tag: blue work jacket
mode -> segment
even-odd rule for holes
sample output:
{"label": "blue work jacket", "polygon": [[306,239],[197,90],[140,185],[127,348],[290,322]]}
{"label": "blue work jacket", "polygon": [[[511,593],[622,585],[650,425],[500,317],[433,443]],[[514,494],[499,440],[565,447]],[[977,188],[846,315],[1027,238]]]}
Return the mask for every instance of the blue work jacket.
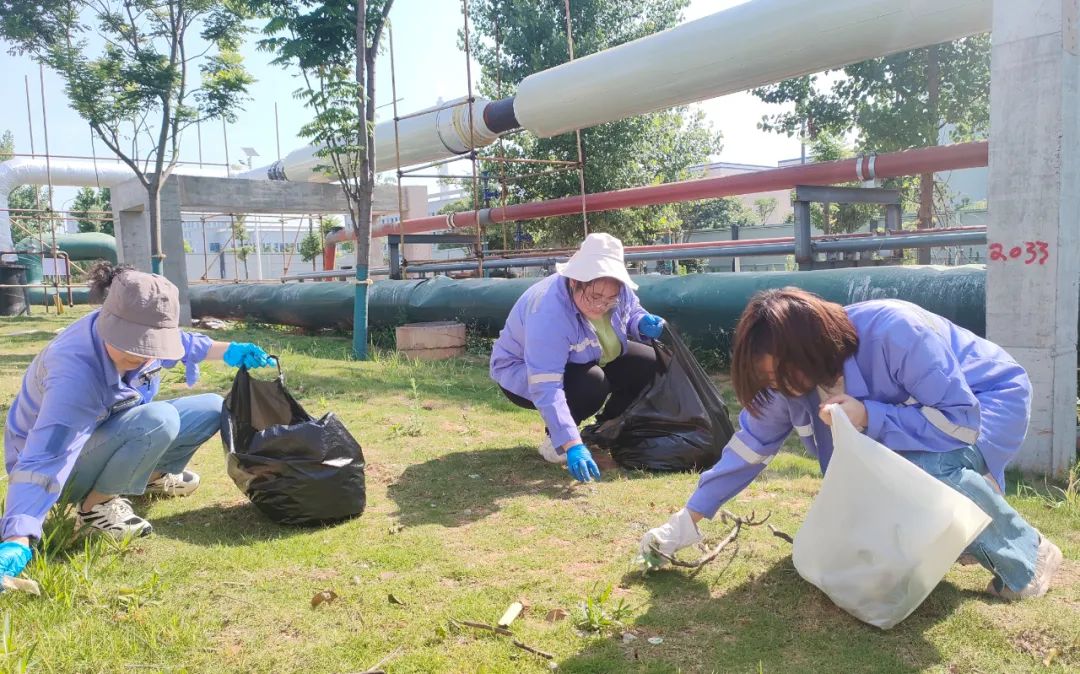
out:
{"label": "blue work jacket", "polygon": [[[992,479],[1004,490],[1004,470],[1022,445],[1030,418],[1031,385],[1025,370],[999,346],[913,304],[897,300],[872,300],[844,307],[858,334],[858,351],[845,361],[843,370],[845,393],[863,402],[867,411],[867,435],[894,451],[949,451],[975,445],[984,457]],[[820,393],[815,390],[803,396],[789,398],[774,390],[756,418],[744,409],[739,418],[741,428],[728,443],[718,464],[703,474],[686,507],[709,517],[750,483],[776,455],[788,435],[794,430],[825,473],[833,450],[831,431],[819,418]]]}
{"label": "blue work jacket", "polygon": [[[562,377],[568,363],[583,364],[600,361],[602,348],[594,327],[579,311],[571,295],[567,277],[554,274],[529,287],[515,303],[499,336],[494,345],[490,362],[490,376],[504,389],[533,402],[547,426],[552,444],[558,448],[569,442],[580,443],[580,434],[567,406]],[[646,314],[634,292],[624,285],[611,315],[612,326],[625,352],[628,339],[642,341],[637,325]]]}
{"label": "blue work jacket", "polygon": [[[9,478],[6,507],[0,530],[1,537],[26,536],[40,538],[44,517],[57,500],[85,443],[97,427],[115,414],[152,401],[160,388],[160,371],[182,362],[190,369],[205,358],[213,341],[204,335],[180,331],[186,355],[180,361],[152,361],[137,371],[119,374],[97,329],[99,312],[95,311],[72,324],[56,337],[34,358],[23,379],[21,388],[8,413],[4,437],[5,465]],[[196,377],[187,377],[192,384]]]}

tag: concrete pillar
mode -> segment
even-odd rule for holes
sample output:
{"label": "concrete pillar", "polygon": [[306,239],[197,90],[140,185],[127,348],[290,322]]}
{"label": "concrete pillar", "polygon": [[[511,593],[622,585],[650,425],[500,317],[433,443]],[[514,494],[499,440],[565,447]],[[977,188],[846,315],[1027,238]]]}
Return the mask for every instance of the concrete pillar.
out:
{"label": "concrete pillar", "polygon": [[[427,187],[422,185],[411,185],[403,188],[404,194],[404,212],[402,216],[403,220],[428,217]],[[434,259],[435,244],[405,244],[403,253],[406,260]]]}
{"label": "concrete pillar", "polygon": [[165,256],[163,274],[178,287],[181,307],[180,325],[187,326],[191,325],[191,312],[189,299],[186,254],[184,250],[180,194],[176,180],[169,178],[161,189],[162,247]]}
{"label": "concrete pillar", "polygon": [[[404,220],[427,217],[427,186],[402,186],[402,204],[404,211],[401,216]],[[375,208],[373,215],[373,227],[383,215],[398,215],[396,185],[380,186],[376,189]],[[406,261],[430,259],[433,255],[434,244],[405,244],[401,251]],[[389,261],[384,258],[382,250],[387,241],[387,237],[373,238],[369,258],[369,269],[386,266]]]}
{"label": "concrete pillar", "polygon": [[135,178],[111,188],[111,201],[114,218],[114,231],[116,236],[119,262],[131,265],[137,269],[149,272],[151,268],[149,227],[146,206],[147,199],[145,189]]}
{"label": "concrete pillar", "polygon": [[1007,349],[1028,371],[1034,390],[1030,428],[1016,465],[1022,469],[1055,475],[1063,474],[1076,457],[1076,401],[1078,296],[1080,269],[1080,121],[1080,49],[1077,20],[1080,15],[1080,0],[1046,0],[1038,1],[994,0],[992,45],[988,247],[987,298],[987,336]]}
{"label": "concrete pillar", "polygon": [[[146,190],[135,178],[112,188],[111,195],[119,260],[143,271],[151,272],[149,211]],[[180,325],[190,325],[191,317],[188,295],[188,282],[181,220],[179,194],[175,179],[168,179],[161,190],[162,246],[165,257],[163,275],[178,286],[181,305]]]}

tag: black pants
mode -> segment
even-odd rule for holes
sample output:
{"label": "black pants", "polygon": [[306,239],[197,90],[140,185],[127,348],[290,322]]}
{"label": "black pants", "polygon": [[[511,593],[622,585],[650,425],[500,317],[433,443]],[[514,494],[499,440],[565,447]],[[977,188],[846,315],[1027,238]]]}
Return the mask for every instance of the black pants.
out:
{"label": "black pants", "polygon": [[[597,413],[604,406],[603,412],[597,417],[600,422],[619,416],[652,380],[656,370],[656,355],[653,347],[628,340],[626,352],[602,368],[596,362],[584,364],[568,363],[564,372],[563,386],[569,410],[574,420],[578,424]],[[533,402],[502,388],[507,398],[522,408],[535,409]]]}

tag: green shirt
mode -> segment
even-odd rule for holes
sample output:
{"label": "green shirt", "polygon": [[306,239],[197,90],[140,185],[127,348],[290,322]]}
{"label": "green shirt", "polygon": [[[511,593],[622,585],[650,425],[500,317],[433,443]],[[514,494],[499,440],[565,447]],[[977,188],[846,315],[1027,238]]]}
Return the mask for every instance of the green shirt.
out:
{"label": "green shirt", "polygon": [[611,313],[609,312],[599,319],[588,319],[594,328],[601,346],[602,354],[598,364],[602,367],[605,366],[612,361],[620,356],[622,351],[622,345],[619,338],[611,324]]}

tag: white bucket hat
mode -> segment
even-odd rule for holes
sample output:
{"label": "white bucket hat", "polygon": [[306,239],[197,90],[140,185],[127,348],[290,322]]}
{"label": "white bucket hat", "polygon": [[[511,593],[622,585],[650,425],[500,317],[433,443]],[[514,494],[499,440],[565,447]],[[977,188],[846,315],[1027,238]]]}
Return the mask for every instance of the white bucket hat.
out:
{"label": "white bucket hat", "polygon": [[603,277],[612,278],[619,281],[632,290],[637,290],[638,286],[631,278],[625,266],[623,245],[620,240],[606,233],[595,233],[588,235],[576,253],[565,263],[556,263],[556,271],[562,276],[582,282],[587,282]]}

